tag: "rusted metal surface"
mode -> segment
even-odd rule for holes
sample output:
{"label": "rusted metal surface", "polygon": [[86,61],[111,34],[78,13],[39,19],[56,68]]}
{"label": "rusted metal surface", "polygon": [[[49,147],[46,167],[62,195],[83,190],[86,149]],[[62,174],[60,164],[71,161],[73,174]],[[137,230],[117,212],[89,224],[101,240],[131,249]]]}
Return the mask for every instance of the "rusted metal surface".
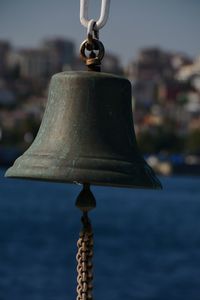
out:
{"label": "rusted metal surface", "polygon": [[[89,25],[88,29],[87,40],[83,41],[80,47],[80,57],[85,63],[88,68],[88,71],[100,72],[101,60],[103,59],[105,52],[104,47],[101,41],[99,41],[99,32],[96,28],[95,30],[96,23],[93,19],[91,20],[90,20],[88,25]],[[86,54],[86,49],[89,53],[88,57]]]}
{"label": "rusted metal surface", "polygon": [[[103,44],[97,39],[89,38],[82,43],[80,47],[80,56],[81,58],[85,63],[88,68],[89,71],[100,71],[101,60],[103,59],[105,51],[104,48]],[[90,53],[88,57],[86,54],[86,50],[91,52]]]}
{"label": "rusted metal surface", "polygon": [[91,224],[89,219],[87,213],[84,213],[82,218],[83,228],[81,232],[80,233],[79,239],[77,243],[78,251],[76,258],[77,260],[77,294],[77,300],[91,300],[93,299],[92,294],[93,284],[92,286],[93,274],[93,265],[92,261],[93,255],[93,234]]}
{"label": "rusted metal surface", "polygon": [[14,166],[9,169],[6,174],[7,177],[15,177],[62,182],[81,183],[88,183],[96,185],[102,185],[141,188],[161,188],[161,184],[152,170],[143,159],[138,150],[133,125],[131,102],[131,83],[125,78],[109,74],[94,72],[63,72],[53,76],[50,85],[48,101],[40,129],[33,143],[27,151],[15,161]]}
{"label": "rusted metal surface", "polygon": [[93,255],[93,243],[94,245],[93,237],[93,233],[91,223],[88,216],[88,212],[92,209],[96,207],[96,201],[90,189],[89,185],[83,185],[83,189],[78,196],[76,202],[76,206],[83,212],[82,221],[83,227],[80,233],[78,243],[77,241],[78,252],[76,257],[77,261],[77,300],[92,300],[93,298],[92,294],[93,284],[92,285],[93,277],[93,265],[92,261]]}

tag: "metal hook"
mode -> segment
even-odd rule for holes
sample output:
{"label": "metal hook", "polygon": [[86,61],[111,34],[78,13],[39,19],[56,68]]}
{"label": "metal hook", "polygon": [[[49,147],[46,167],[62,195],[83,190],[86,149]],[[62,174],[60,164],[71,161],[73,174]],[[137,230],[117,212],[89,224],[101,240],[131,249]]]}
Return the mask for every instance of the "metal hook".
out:
{"label": "metal hook", "polygon": [[[109,13],[110,4],[110,0],[102,0],[101,7],[100,17],[99,18],[97,22],[96,20],[95,30],[98,30],[102,28],[106,23],[108,19]],[[89,0],[80,0],[80,21],[83,26],[87,28],[88,28],[88,25],[91,20],[88,20],[88,14]]]}

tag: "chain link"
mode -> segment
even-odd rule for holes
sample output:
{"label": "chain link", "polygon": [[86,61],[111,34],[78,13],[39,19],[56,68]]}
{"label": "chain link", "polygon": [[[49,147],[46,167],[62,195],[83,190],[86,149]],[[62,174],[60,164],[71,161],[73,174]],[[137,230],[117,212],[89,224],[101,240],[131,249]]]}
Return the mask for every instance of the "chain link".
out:
{"label": "chain link", "polygon": [[[103,44],[99,41],[99,29],[101,29],[106,23],[109,15],[110,1],[111,0],[102,0],[101,3],[101,11],[99,19],[96,21],[93,19],[88,19],[89,0],[80,0],[80,20],[81,24],[87,28],[87,40],[86,40],[81,44],[80,49],[80,56],[87,66],[89,71],[95,71],[99,72],[100,70],[101,60],[103,59],[104,55],[104,48]],[[86,56],[86,50],[90,52],[90,54]]]}
{"label": "chain link", "polygon": [[79,239],[77,243],[78,250],[76,258],[77,262],[77,284],[78,282],[77,289],[77,300],[91,300],[93,299],[92,292],[93,287],[92,283],[93,277],[93,265],[92,261],[93,255],[93,233],[91,224],[86,211],[85,213],[84,211],[82,218],[83,227],[79,235]]}
{"label": "chain link", "polygon": [[[95,28],[97,30],[101,29],[106,23],[108,19],[109,15],[110,3],[111,0],[102,0],[101,6],[101,10],[99,19],[96,21]],[[88,25],[91,20],[88,19],[88,12],[89,4],[89,0],[80,0],[80,21],[81,23],[84,27],[88,28]]]}

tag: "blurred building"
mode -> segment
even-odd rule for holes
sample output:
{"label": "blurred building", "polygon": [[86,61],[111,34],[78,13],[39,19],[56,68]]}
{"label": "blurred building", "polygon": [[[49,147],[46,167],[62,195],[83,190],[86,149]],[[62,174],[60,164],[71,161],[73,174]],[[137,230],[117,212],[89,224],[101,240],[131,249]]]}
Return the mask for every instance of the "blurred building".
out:
{"label": "blurred building", "polygon": [[153,80],[135,80],[133,86],[133,96],[135,100],[135,104],[137,108],[141,107],[142,108],[147,109],[156,101],[157,89],[157,85],[155,81]]}
{"label": "blurred building", "polygon": [[106,53],[102,61],[102,72],[118,74],[121,75],[123,72],[121,65],[120,67],[120,62],[118,57],[113,54],[109,53]]}
{"label": "blurred building", "polygon": [[48,52],[50,60],[50,73],[51,75],[55,73],[57,73],[69,68],[73,63],[75,56],[75,46],[73,42],[69,40],[61,39],[62,38],[58,39],[48,39],[43,42],[43,48]]}
{"label": "blurred building", "polygon": [[11,72],[15,74],[19,72],[19,77],[26,78],[36,79],[37,78],[48,78],[52,75],[61,71],[70,69],[73,64],[75,57],[74,48],[74,43],[68,40],[62,39],[49,39],[44,41],[41,47],[36,49],[25,49],[18,51],[12,51],[9,56],[9,67]]}
{"label": "blurred building", "polygon": [[169,78],[173,76],[173,68],[171,64],[171,58],[169,54],[165,52],[158,48],[147,48],[141,50],[135,60],[129,65],[128,72],[129,77],[134,80],[134,79],[141,80],[157,80],[161,78]]}
{"label": "blurred building", "polygon": [[8,69],[8,57],[10,49],[10,45],[9,42],[5,41],[0,41],[0,77],[2,77],[6,76]]}
{"label": "blurred building", "polygon": [[198,76],[199,78],[200,76],[200,57],[198,57],[194,62],[190,62],[190,64],[185,65],[181,66],[177,72],[176,77],[178,80],[182,80],[184,81],[188,80],[192,77]]}
{"label": "blurred building", "polygon": [[140,50],[136,58],[133,62],[129,64],[128,68],[126,70],[126,74],[133,84],[133,94],[135,102],[136,107],[140,108],[149,109],[151,105],[157,102],[157,90],[159,85],[161,81],[168,79],[173,78],[174,71],[171,60],[171,54],[164,51],[158,48],[147,48]]}
{"label": "blurred building", "polygon": [[47,51],[42,49],[25,49],[20,51],[12,53],[9,60],[10,62],[10,68],[19,68],[19,73],[20,77],[25,78],[29,78],[33,79],[40,78],[44,78],[48,76],[49,72],[49,55]]}
{"label": "blurred building", "polygon": [[175,79],[172,79],[163,81],[158,85],[158,89],[157,96],[159,102],[167,105],[167,103],[174,102],[172,103],[183,104],[186,100],[186,96],[189,92],[194,91],[194,89],[190,83],[191,82],[181,82]]}
{"label": "blurred building", "polygon": [[175,71],[176,72],[181,69],[184,65],[185,66],[189,65],[193,63],[193,60],[187,55],[183,53],[172,53],[171,56],[171,64],[173,67],[173,68]]}
{"label": "blurred building", "polygon": [[0,86],[0,108],[5,108],[3,107],[9,108],[15,105],[16,103],[16,97],[13,91],[10,90],[6,88],[4,88]]}
{"label": "blurred building", "polygon": [[181,92],[187,92],[192,88],[190,84],[186,83],[182,84],[177,80],[176,76],[181,70],[190,69],[191,63],[191,59],[187,56],[181,53],[175,53],[164,51],[158,48],[147,48],[141,50],[138,54],[136,58],[128,67],[126,72],[129,78],[133,83],[133,93],[136,104],[136,106],[140,107],[149,108],[153,104],[160,102],[162,100],[166,103],[170,101],[175,102],[177,98]]}

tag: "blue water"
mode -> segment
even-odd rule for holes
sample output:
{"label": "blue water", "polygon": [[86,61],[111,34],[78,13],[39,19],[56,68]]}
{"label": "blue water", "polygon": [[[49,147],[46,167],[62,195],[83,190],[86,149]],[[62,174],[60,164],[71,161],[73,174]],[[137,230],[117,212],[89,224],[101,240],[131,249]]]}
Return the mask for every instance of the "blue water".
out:
{"label": "blue water", "polygon": [[[200,300],[200,178],[172,177],[174,178],[161,178],[164,187],[164,191],[149,191],[126,189],[96,187],[92,188],[97,200],[97,208],[91,214],[95,235],[95,243],[94,300],[114,300]],[[2,169],[0,175],[0,300],[53,300],[76,299],[76,263],[75,259],[76,247],[76,241],[80,226],[80,213],[74,205],[75,198],[80,190],[79,186],[63,184],[4,179]]]}

